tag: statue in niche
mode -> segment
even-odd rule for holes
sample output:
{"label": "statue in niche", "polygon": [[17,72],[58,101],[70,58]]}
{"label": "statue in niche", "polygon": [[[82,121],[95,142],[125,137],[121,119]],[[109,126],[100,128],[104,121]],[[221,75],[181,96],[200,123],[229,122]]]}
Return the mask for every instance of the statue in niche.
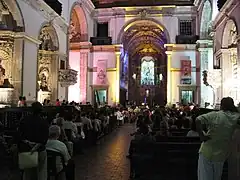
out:
{"label": "statue in niche", "polygon": [[5,69],[2,65],[2,61],[0,58],[0,85],[3,85],[5,77]]}
{"label": "statue in niche", "polygon": [[53,46],[52,38],[51,37],[47,29],[46,28],[42,28],[40,36],[40,38],[39,38],[42,42],[40,45],[40,50],[53,51],[55,50]]}
{"label": "statue in niche", "polygon": [[73,21],[71,20],[69,28],[69,35],[70,41],[74,39],[78,39],[77,40],[81,38],[81,34],[78,32],[76,27]]}
{"label": "statue in niche", "polygon": [[40,70],[39,77],[39,89],[46,92],[47,91],[48,92],[49,91],[48,80],[48,71],[49,73],[48,69],[46,69],[44,68],[41,72]]}
{"label": "statue in niche", "polygon": [[6,71],[2,64],[2,60],[0,58],[0,88],[13,88],[13,86],[9,81],[9,79],[5,77],[5,73]]}
{"label": "statue in niche", "polygon": [[232,27],[230,31],[230,37],[229,42],[230,40],[229,45],[233,45],[237,44],[237,30],[235,25],[232,25]]}

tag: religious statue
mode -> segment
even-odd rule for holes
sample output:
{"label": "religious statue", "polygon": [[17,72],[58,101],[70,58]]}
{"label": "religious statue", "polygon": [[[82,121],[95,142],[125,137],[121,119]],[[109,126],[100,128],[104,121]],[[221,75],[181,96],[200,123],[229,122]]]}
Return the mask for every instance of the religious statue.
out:
{"label": "religious statue", "polygon": [[81,38],[81,34],[78,32],[76,27],[73,21],[70,22],[69,31],[69,35],[70,41],[76,39],[74,40],[79,40]]}
{"label": "religious statue", "polygon": [[76,37],[77,31],[76,33],[76,28],[73,21],[70,22],[69,31],[69,35],[70,41],[75,35]]}
{"label": "religious statue", "polygon": [[40,80],[40,89],[43,91],[49,91],[47,80],[47,75],[46,77],[45,73],[41,73],[39,78]]}
{"label": "religious statue", "polygon": [[0,85],[3,85],[5,77],[5,68],[3,68],[2,64],[2,60],[0,60]]}
{"label": "religious statue", "polygon": [[53,45],[53,43],[50,35],[47,29],[45,28],[44,28],[41,30],[40,39],[42,42],[40,46],[40,50],[52,51],[54,50]]}
{"label": "religious statue", "polygon": [[235,25],[233,25],[230,31],[230,37],[229,41],[230,39],[229,45],[233,45],[237,44],[237,30]]}

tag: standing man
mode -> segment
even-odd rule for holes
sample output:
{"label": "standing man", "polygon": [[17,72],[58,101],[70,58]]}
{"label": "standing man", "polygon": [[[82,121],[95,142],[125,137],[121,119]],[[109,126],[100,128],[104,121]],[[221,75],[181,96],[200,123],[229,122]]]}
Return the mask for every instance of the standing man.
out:
{"label": "standing man", "polygon": [[202,143],[199,151],[198,170],[198,180],[221,180],[222,172],[224,163],[227,159],[230,153],[230,146],[233,134],[238,124],[240,124],[240,115],[237,110],[234,104],[233,98],[228,97],[221,99],[221,110],[212,112],[198,116],[196,122],[197,130],[201,139]]}

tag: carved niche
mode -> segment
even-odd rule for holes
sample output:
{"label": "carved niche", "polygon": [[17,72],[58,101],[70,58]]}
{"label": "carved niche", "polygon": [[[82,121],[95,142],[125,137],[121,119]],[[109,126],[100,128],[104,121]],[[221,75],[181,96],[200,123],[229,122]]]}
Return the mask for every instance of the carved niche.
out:
{"label": "carved niche", "polygon": [[237,43],[237,28],[235,24],[234,23],[231,27],[230,31],[229,32],[229,36],[228,45],[231,46],[238,44]]}
{"label": "carved niche", "polygon": [[43,27],[40,33],[39,40],[42,42],[39,47],[39,50],[52,51],[56,51],[57,49],[56,45],[55,47],[53,40],[55,40],[52,38],[55,38],[51,36],[51,30],[48,26],[44,26],[46,27]]}
{"label": "carved niche", "polygon": [[12,77],[12,67],[13,61],[12,63],[13,54],[13,50],[14,42],[12,38],[8,37],[4,37],[4,35],[3,35],[0,40],[0,88],[3,87],[7,87],[11,88],[14,87],[10,84],[9,79],[13,78]]}
{"label": "carved niche", "polygon": [[46,92],[50,92],[51,90],[51,80],[50,82],[51,76],[50,70],[51,68],[51,59],[52,59],[51,55],[45,54],[39,54],[38,64],[39,62],[38,71],[38,83],[39,87],[38,89],[43,91]]}
{"label": "carved niche", "polygon": [[62,87],[67,87],[71,85],[73,85],[77,83],[77,78],[78,72],[76,70],[70,69],[64,69],[62,70],[63,69],[59,70],[58,82],[59,82]]}
{"label": "carved niche", "polygon": [[4,15],[9,15],[9,13],[10,15],[9,10],[5,2],[3,1],[5,0],[0,0],[0,21],[2,21],[3,14]]}

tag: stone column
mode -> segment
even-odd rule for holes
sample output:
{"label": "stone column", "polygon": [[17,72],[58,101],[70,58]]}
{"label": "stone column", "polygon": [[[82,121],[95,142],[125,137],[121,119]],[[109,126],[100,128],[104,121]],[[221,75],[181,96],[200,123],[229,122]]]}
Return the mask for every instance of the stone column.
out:
{"label": "stone column", "polygon": [[199,40],[197,41],[198,45],[198,49],[200,58],[200,83],[200,105],[201,107],[205,107],[205,102],[207,102],[213,105],[215,102],[214,103],[215,90],[210,87],[211,86],[206,86],[203,82],[203,77],[202,75],[203,71],[207,71],[208,72],[213,71],[213,41],[211,40]]}
{"label": "stone column", "polygon": [[80,50],[80,74],[77,76],[80,76],[80,101],[84,103],[88,102],[87,101],[87,92],[88,76],[87,78],[88,72],[88,59],[89,51],[87,50]]}
{"label": "stone column", "polygon": [[115,101],[113,101],[117,104],[121,103],[120,102],[120,71],[121,59],[120,54],[121,56],[121,50],[122,46],[120,45],[116,45],[115,49],[116,59],[116,82],[114,90],[115,88]]}
{"label": "stone column", "polygon": [[167,103],[170,104],[172,103],[172,77],[171,70],[172,64],[171,66],[172,62],[171,63],[172,59],[172,51],[166,51],[167,57]]}
{"label": "stone column", "polygon": [[90,87],[92,81],[91,76],[91,75],[88,71],[89,63],[91,63],[91,56],[90,52],[92,45],[90,42],[80,42],[80,74],[77,75],[80,77],[80,101],[84,103],[89,102],[91,102],[91,97],[92,91]]}
{"label": "stone column", "polygon": [[221,52],[222,71],[222,78],[221,87],[222,93],[222,97],[228,97],[231,89],[230,87],[231,85],[230,81],[232,80],[232,70],[230,56],[230,51],[227,49],[222,49],[220,50]]}

